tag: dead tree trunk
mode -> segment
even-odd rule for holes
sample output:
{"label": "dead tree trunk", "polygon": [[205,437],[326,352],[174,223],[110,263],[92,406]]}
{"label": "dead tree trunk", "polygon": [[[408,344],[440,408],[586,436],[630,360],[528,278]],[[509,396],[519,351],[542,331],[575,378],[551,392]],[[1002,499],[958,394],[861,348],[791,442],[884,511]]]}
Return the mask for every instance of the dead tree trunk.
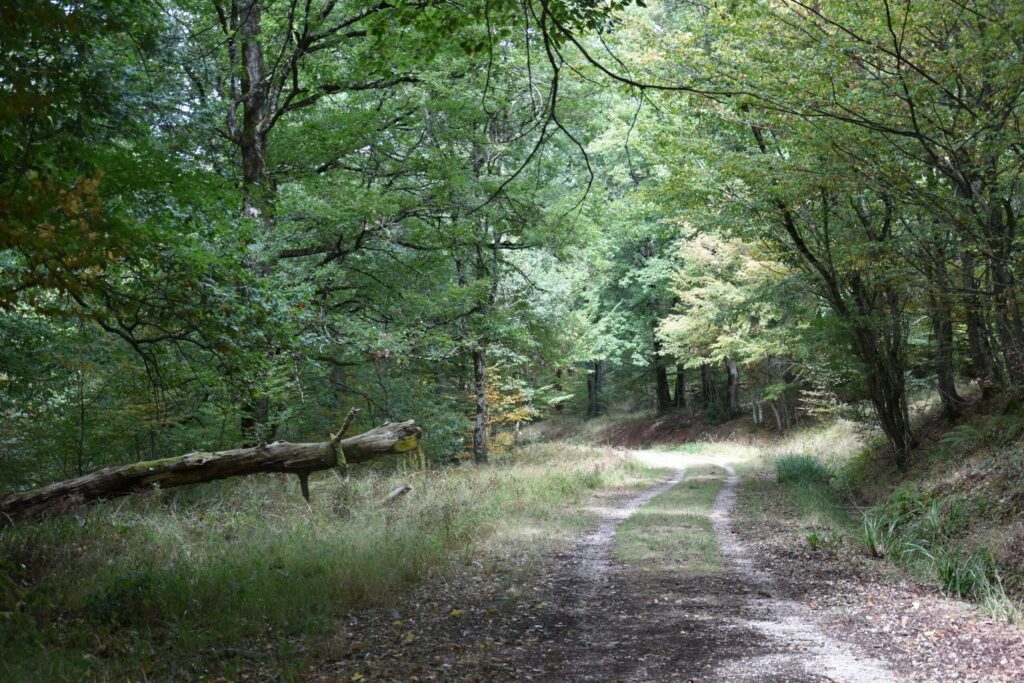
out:
{"label": "dead tree trunk", "polygon": [[66,502],[81,502],[96,499],[117,497],[153,488],[167,488],[262,472],[280,472],[297,474],[303,484],[304,494],[308,492],[304,481],[311,472],[331,468],[341,464],[356,464],[386,454],[416,450],[421,430],[412,419],[404,422],[387,424],[359,435],[316,443],[291,443],[279,441],[254,447],[217,452],[197,452],[175,457],[106,468],[93,473],[4,498],[0,502],[0,515],[10,518],[39,512]]}

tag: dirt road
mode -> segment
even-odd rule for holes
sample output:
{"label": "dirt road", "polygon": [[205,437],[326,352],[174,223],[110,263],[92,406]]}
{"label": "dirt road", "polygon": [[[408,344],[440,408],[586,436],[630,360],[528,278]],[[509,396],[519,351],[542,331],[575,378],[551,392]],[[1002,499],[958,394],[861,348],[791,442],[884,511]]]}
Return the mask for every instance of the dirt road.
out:
{"label": "dirt road", "polygon": [[547,583],[555,589],[550,602],[558,607],[547,615],[556,633],[541,678],[549,680],[607,681],[611,680],[718,681],[835,681],[858,683],[899,680],[888,668],[855,647],[836,642],[818,630],[802,605],[779,596],[771,576],[754,569],[746,551],[731,529],[738,479],[732,467],[726,464],[727,479],[715,499],[710,514],[716,540],[726,560],[725,571],[711,576],[682,576],[669,572],[650,571],[610,561],[616,527],[645,504],[682,481],[686,466],[693,458],[660,452],[638,452],[638,457],[658,467],[673,467],[676,473],[666,482],[602,512],[600,526],[560,560]]}

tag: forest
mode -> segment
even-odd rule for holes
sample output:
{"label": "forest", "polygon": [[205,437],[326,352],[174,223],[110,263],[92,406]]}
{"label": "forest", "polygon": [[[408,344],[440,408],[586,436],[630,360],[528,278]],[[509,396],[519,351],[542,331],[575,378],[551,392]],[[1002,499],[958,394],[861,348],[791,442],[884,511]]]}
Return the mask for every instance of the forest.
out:
{"label": "forest", "polygon": [[[508,509],[498,506],[464,520],[443,501],[473,500],[522,468],[540,468],[532,504],[545,509],[662,470],[617,460],[590,482],[586,456],[521,451],[550,425],[560,440],[637,417],[675,429],[738,430],[776,441],[842,423],[873,453],[858,476],[888,491],[909,479],[931,446],[1004,449],[995,461],[1017,483],[1024,421],[1024,236],[1017,233],[1024,206],[1024,5],[1010,0],[483,0],[5,0],[0,10],[0,548],[0,633],[21,633],[0,678],[31,681],[42,651],[67,653],[37,680],[245,680],[248,665],[261,670],[250,680],[362,680],[370,671],[308,677],[309,656],[294,670],[207,651],[209,642],[277,639],[212,621],[183,636],[188,607],[145,597],[180,592],[215,600],[227,584],[189,582],[195,567],[247,563],[286,534],[297,544],[252,582],[244,619],[276,624],[288,634],[340,617],[303,599],[285,617],[260,611],[259,591],[287,591],[276,573],[311,582],[298,558],[321,541],[305,536],[303,516],[374,504],[398,483],[405,487],[345,533],[311,522],[342,549],[368,537],[394,549],[329,577],[339,606],[372,605],[446,566],[449,547],[478,546],[478,527],[499,524]],[[411,561],[394,538],[398,505],[409,533],[446,531]],[[368,589],[356,578],[379,564],[407,565],[407,574]],[[1012,597],[1014,560],[978,570]],[[990,500],[1014,523],[1022,499],[1004,485]],[[143,562],[145,553],[169,546],[166,572]],[[112,554],[140,564],[119,574],[100,556]],[[125,652],[90,641],[93,631],[133,646]],[[53,588],[67,571],[80,581],[70,597]],[[437,477],[437,501],[409,477]],[[217,550],[242,535],[248,556]],[[259,535],[235,528],[267,514]],[[495,668],[474,681],[517,678]],[[380,680],[412,680],[413,673],[389,671]],[[226,477],[222,483],[140,493]],[[281,472],[249,481],[234,474]]]}

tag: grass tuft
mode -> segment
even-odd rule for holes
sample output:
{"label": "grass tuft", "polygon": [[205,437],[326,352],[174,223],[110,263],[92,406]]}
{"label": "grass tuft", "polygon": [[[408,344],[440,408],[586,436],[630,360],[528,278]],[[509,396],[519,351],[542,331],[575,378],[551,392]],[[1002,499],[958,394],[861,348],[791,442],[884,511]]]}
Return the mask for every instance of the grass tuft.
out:
{"label": "grass tuft", "polygon": [[780,457],[775,464],[778,483],[786,484],[807,485],[827,485],[831,476],[829,469],[824,463],[808,455],[795,455],[791,454]]}
{"label": "grass tuft", "polygon": [[840,536],[834,531],[830,529],[812,529],[806,533],[806,539],[809,549],[813,551],[826,550],[833,550],[840,544]]}

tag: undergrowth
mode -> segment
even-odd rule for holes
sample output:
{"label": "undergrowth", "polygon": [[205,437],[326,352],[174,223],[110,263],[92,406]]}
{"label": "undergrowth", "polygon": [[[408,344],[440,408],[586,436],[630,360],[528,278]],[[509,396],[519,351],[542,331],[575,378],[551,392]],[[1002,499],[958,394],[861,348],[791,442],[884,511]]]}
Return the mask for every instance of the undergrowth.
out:
{"label": "undergrowth", "polygon": [[[391,473],[367,471],[347,479],[332,471],[311,482],[312,505],[303,502],[295,483],[267,475],[97,504],[37,522],[11,526],[0,531],[0,577],[0,680],[142,680],[192,678],[211,669],[230,679],[254,657],[266,659],[283,680],[298,676],[305,662],[288,642],[325,631],[352,606],[392,601],[432,572],[445,572],[459,562],[496,560],[501,554],[539,547],[536,539],[566,533],[588,521],[568,513],[593,489],[650,482],[656,472],[616,452],[557,444],[536,445],[488,466]],[[413,492],[387,505],[380,504],[385,493],[400,482],[413,485]],[[265,650],[271,641],[283,649]]]}
{"label": "undergrowth", "polygon": [[807,454],[789,454],[776,458],[775,465],[777,481],[785,488],[796,507],[802,523],[808,527],[807,542],[813,550],[834,547],[850,526],[850,519],[842,498],[832,485],[833,476],[829,466]]}

